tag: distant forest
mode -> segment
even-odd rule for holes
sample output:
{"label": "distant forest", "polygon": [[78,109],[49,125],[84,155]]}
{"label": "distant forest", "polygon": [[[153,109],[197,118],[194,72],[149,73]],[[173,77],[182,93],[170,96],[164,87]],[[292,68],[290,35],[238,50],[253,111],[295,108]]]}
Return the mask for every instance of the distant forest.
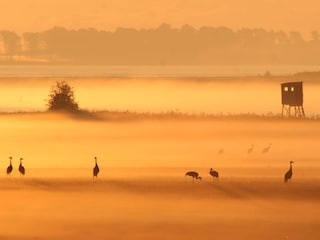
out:
{"label": "distant forest", "polygon": [[320,64],[320,35],[316,31],[311,33],[312,38],[306,41],[299,32],[269,31],[262,29],[241,29],[236,31],[226,27],[204,27],[197,29],[189,25],[185,25],[180,28],[174,28],[168,24],[163,24],[156,28],[150,29],[143,29],[119,28],[112,32],[108,31],[99,31],[93,28],[72,30],[61,27],[57,27],[41,32],[26,32],[20,35],[13,31],[0,31],[0,63],[13,64],[94,64],[117,65],[313,65]]}

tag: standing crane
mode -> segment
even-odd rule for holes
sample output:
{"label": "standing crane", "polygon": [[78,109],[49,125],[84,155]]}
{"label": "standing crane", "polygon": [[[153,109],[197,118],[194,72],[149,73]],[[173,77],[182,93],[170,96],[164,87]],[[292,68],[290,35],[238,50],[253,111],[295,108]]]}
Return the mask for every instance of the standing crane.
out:
{"label": "standing crane", "polygon": [[198,172],[190,171],[186,173],[185,176],[191,176],[193,180],[193,183],[195,178],[199,180],[203,179],[199,176]]}
{"label": "standing crane", "polygon": [[213,178],[217,178],[218,180],[219,176],[219,173],[211,168],[209,174],[210,172],[210,174]]}
{"label": "standing crane", "polygon": [[25,175],[25,169],[22,164],[22,162],[23,158],[20,158],[20,164],[18,169],[21,175]]}
{"label": "standing crane", "polygon": [[10,176],[13,169],[12,162],[12,157],[9,157],[10,161],[10,163],[8,167],[7,168],[7,174]]}
{"label": "standing crane", "polygon": [[250,154],[253,152],[254,147],[253,143],[249,149],[248,149],[247,153]]}
{"label": "standing crane", "polygon": [[295,163],[292,161],[290,161],[290,166],[289,170],[285,173],[284,178],[284,182],[289,182],[287,181],[291,180],[293,174],[292,167],[292,163]]}
{"label": "standing crane", "polygon": [[97,157],[93,158],[95,159],[95,167],[93,169],[93,178],[96,177],[97,178],[99,171],[100,171],[97,163]]}
{"label": "standing crane", "polygon": [[272,144],[269,144],[268,146],[263,149],[261,153],[266,154],[264,153],[268,153],[270,149]]}

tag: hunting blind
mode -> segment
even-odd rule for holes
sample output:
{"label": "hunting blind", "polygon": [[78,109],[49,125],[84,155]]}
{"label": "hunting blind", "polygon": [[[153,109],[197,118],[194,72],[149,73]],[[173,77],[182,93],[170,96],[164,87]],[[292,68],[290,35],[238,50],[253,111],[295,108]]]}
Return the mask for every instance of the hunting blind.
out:
{"label": "hunting blind", "polygon": [[[305,117],[305,115],[303,107],[303,82],[288,82],[286,83],[282,83],[281,85],[282,101],[282,116],[286,116],[291,117],[291,116],[298,117]],[[290,114],[292,109],[294,109],[294,115]]]}

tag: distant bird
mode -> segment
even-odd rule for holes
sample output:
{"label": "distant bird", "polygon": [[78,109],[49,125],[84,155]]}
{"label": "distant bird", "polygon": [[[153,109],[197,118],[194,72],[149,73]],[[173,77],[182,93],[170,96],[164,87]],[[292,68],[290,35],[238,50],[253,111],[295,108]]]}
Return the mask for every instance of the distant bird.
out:
{"label": "distant bird", "polygon": [[99,171],[100,171],[97,163],[97,157],[95,157],[95,167],[93,169],[93,178],[96,177],[97,178]]}
{"label": "distant bird", "polygon": [[247,153],[250,154],[253,152],[254,147],[253,143],[249,149],[248,149]]}
{"label": "distant bird", "polygon": [[210,174],[213,178],[217,178],[218,180],[219,176],[219,173],[211,168],[209,174],[210,172]]}
{"label": "distant bird", "polygon": [[292,177],[293,174],[292,169],[292,163],[295,163],[292,161],[290,161],[290,166],[289,170],[285,173],[284,178],[284,182],[288,182]]}
{"label": "distant bird", "polygon": [[271,144],[270,144],[265,148],[263,149],[261,153],[266,154],[264,153],[268,153],[271,147]]}
{"label": "distant bird", "polygon": [[199,180],[203,179],[199,176],[198,172],[190,171],[186,173],[185,176],[191,176],[193,180],[194,183],[194,178],[198,179]]}
{"label": "distant bird", "polygon": [[23,158],[20,158],[20,160],[19,171],[21,175],[25,175],[25,169],[22,165],[22,162]]}
{"label": "distant bird", "polygon": [[10,164],[7,168],[7,174],[10,175],[13,169],[12,162],[12,157],[9,157],[10,160]]}
{"label": "distant bird", "polygon": [[220,155],[224,153],[224,149],[222,148],[221,147],[218,151],[218,155],[219,153]]}

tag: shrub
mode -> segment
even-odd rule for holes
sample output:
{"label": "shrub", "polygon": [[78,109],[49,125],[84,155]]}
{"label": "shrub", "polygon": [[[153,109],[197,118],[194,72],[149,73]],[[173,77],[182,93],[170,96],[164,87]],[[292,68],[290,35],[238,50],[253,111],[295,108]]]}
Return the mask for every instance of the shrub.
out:
{"label": "shrub", "polygon": [[49,99],[47,104],[49,112],[50,111],[62,111],[60,110],[69,111],[78,111],[79,109],[78,103],[75,101],[74,92],[73,88],[66,82],[63,80],[61,81],[57,81],[55,86],[52,87],[49,95]]}

